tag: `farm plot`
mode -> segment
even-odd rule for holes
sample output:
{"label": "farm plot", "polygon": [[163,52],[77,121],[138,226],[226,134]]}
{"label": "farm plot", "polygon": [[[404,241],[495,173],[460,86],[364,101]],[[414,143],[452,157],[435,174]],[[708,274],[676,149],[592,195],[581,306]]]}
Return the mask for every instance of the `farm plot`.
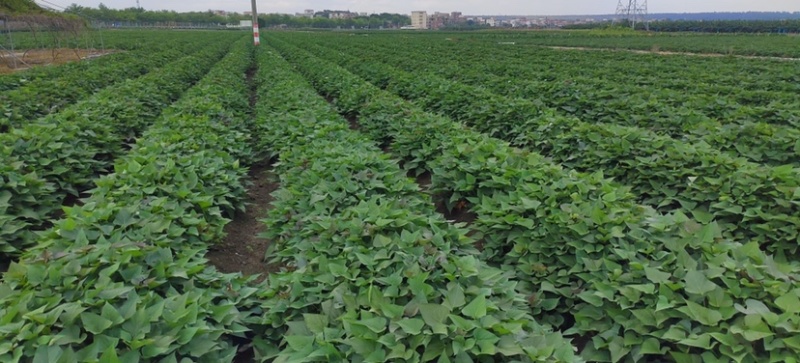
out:
{"label": "farm plot", "polygon": [[45,71],[34,70],[0,78],[0,132],[7,132],[9,128],[22,126],[36,119],[56,112],[113,84],[138,77],[163,66],[188,54],[192,54],[203,48],[203,44],[231,41],[242,35],[232,34],[201,35],[193,34],[182,37],[163,33],[150,40],[147,47],[93,61],[56,67]]}
{"label": "farm plot", "polygon": [[[549,100],[556,94],[516,94],[494,84],[522,90],[526,81],[513,79],[512,72],[534,77],[510,50],[507,64],[486,65],[463,44],[451,49],[452,55],[435,55],[447,46],[426,46],[404,35],[388,34],[373,38],[270,31],[256,49],[242,36],[232,43],[222,36],[132,79],[115,81],[50,113],[14,126],[1,136],[0,233],[4,258],[13,258],[0,282],[0,361],[97,362],[386,362],[755,362],[800,360],[800,263],[796,262],[800,171],[790,164],[755,162],[685,131],[678,117],[671,132],[609,117],[598,122]],[[248,197],[247,176],[267,166],[274,178],[266,184],[271,195],[246,218],[261,220],[260,236],[233,235],[271,246],[238,268],[227,262],[225,271],[269,272],[259,277],[218,271],[218,255],[237,241],[225,238],[225,226],[236,228]],[[481,52],[497,34],[475,33],[473,47]],[[132,33],[137,43],[165,33]],[[42,71],[35,82],[55,81],[59,76]],[[559,76],[557,58],[542,58],[555,70],[547,76]],[[788,150],[766,146],[775,154],[791,160]],[[698,95],[716,88],[700,86],[686,89]],[[584,106],[614,108],[594,98]],[[176,42],[191,42],[195,33],[187,32]],[[713,127],[724,124],[699,111]],[[777,87],[760,95],[783,94]],[[402,58],[426,50],[416,60]],[[13,93],[28,86],[9,86]]]}
{"label": "farm plot", "polygon": [[[783,34],[714,34],[692,32],[676,33],[650,33],[609,30],[594,30],[590,31],[578,30],[563,31],[507,32],[489,32],[473,38],[491,42],[511,41],[530,46],[542,46],[581,47],[612,50],[625,50],[685,52],[703,54],[800,58],[800,51],[797,46],[798,36]],[[461,37],[460,33],[449,33],[448,37]]]}
{"label": "farm plot", "polygon": [[[586,54],[568,58],[557,52],[527,52],[502,49],[494,51],[495,56],[509,60],[502,62],[486,62],[485,56],[469,57],[464,52],[450,51],[449,47],[442,50],[448,57],[430,55],[417,58],[409,58],[385,48],[377,49],[378,54],[384,55],[384,61],[412,72],[432,71],[439,75],[470,84],[484,86],[503,95],[533,99],[560,112],[589,121],[645,127],[666,135],[694,142],[702,141],[726,151],[745,156],[756,162],[766,162],[779,165],[798,161],[798,122],[800,118],[796,76],[800,66],[766,62],[723,62],[695,64],[684,59],[647,58],[638,60],[626,57],[602,61]],[[674,64],[683,66],[671,74],[662,72],[657,64]],[[741,73],[757,75],[771,80],[749,79]],[[783,87],[781,91],[767,91],[766,87]],[[790,158],[772,150],[789,151]],[[557,62],[562,65],[555,69],[549,66]],[[720,85],[732,79],[733,85]]]}
{"label": "farm plot", "polygon": [[[533,52],[505,47],[485,47],[476,53],[463,45],[441,42],[436,46],[410,41],[406,48],[420,53],[419,57],[408,57],[406,53],[377,42],[361,40],[357,50],[348,53],[371,53],[371,58],[415,74],[421,82],[439,76],[467,84],[484,87],[504,96],[529,99],[552,109],[555,114],[575,116],[587,122],[626,125],[649,129],[661,134],[694,143],[703,142],[735,156],[742,156],[756,162],[775,165],[794,164],[800,167],[800,118],[797,77],[800,72],[800,62],[792,64],[747,61],[694,63],[682,58],[650,58],[574,56],[545,51]],[[676,67],[671,74],[662,72],[659,65]],[[489,53],[503,60],[490,62],[484,54]],[[723,89],[719,84],[731,79],[735,83]],[[782,87],[782,91],[764,91],[763,87]],[[319,42],[330,47],[340,42]]]}
{"label": "farm plot", "polygon": [[[113,173],[98,179],[95,188],[82,205],[65,209],[66,215],[40,237],[38,244],[25,252],[18,263],[12,264],[0,287],[0,314],[4,320],[0,358],[4,361],[44,361],[61,362],[109,361],[231,361],[237,352],[235,341],[244,336],[243,320],[247,315],[248,298],[257,288],[244,286],[249,280],[208,270],[203,257],[207,244],[218,239],[229,214],[239,207],[244,190],[240,180],[246,171],[238,160],[247,160],[251,152],[248,140],[248,87],[244,81],[245,70],[252,65],[252,50],[244,39],[233,46],[233,50],[147,130],[129,152],[115,160]],[[200,68],[200,64],[185,64],[173,71],[188,72]],[[210,53],[196,61],[215,63]],[[225,50],[228,45],[217,44],[214,48]]]}
{"label": "farm plot", "polygon": [[573,349],[560,335],[531,319],[524,296],[514,290],[516,283],[509,273],[493,268],[480,261],[470,239],[435,212],[432,204],[396,163],[385,156],[374,142],[350,129],[347,122],[274,52],[264,52],[259,63],[262,89],[257,116],[262,145],[276,152],[281,186],[272,210],[266,220],[268,237],[273,241],[279,261],[286,271],[270,274],[268,290],[263,292],[263,324],[270,328],[256,341],[256,357],[287,362],[312,356],[321,361],[426,361],[445,359],[492,361],[573,360]]}
{"label": "farm plot", "polygon": [[338,60],[372,81],[437,112],[450,116],[488,134],[543,153],[566,166],[584,171],[598,170],[631,187],[641,202],[663,211],[680,210],[702,221],[718,220],[727,236],[757,240],[766,248],[776,252],[794,254],[798,246],[798,178],[799,170],[790,166],[770,167],[731,157],[703,143],[694,144],[658,135],[650,131],[635,127],[595,124],[556,114],[532,101],[499,96],[479,87],[469,86],[432,77],[419,77],[410,73],[400,73],[390,67],[320,48],[308,47],[313,51]]}
{"label": "farm plot", "polygon": [[[746,245],[723,238],[716,223],[699,222],[680,213],[660,216],[632,204],[626,189],[608,183],[605,187],[595,187],[553,176],[553,169],[547,174],[520,169],[519,156],[527,156],[528,169],[548,163],[533,154],[506,151],[494,141],[469,141],[469,131],[452,132],[454,124],[442,124],[441,117],[417,113],[397,99],[381,101],[380,91],[342,70],[288,44],[271,41],[304,72],[321,91],[337,101],[342,112],[369,118],[371,123],[359,122],[363,128],[385,142],[397,138],[391,147],[410,161],[409,165],[421,165],[428,158],[443,157],[429,166],[435,184],[440,181],[439,191],[454,190],[455,201],[463,197],[475,205],[477,229],[484,231],[489,260],[503,266],[512,266],[533,300],[537,318],[554,324],[577,336],[576,343],[587,360],[695,359],[712,360],[741,355],[748,361],[759,361],[757,351],[732,353],[725,343],[712,337],[748,345],[753,342],[724,323],[722,329],[731,339],[720,337],[716,317],[713,323],[687,311],[698,308],[715,316],[728,316],[724,307],[745,304],[702,298],[692,284],[694,277],[701,275],[703,280],[723,278],[705,286],[727,292],[724,281],[740,280],[732,270],[728,279],[711,272],[723,265],[737,265],[732,262],[715,265],[725,259],[741,260],[743,250],[758,251],[758,245],[747,240]],[[656,266],[669,271],[663,280],[656,277]],[[681,282],[671,288],[661,285],[677,277]],[[667,305],[685,313],[674,315],[663,310]],[[450,153],[436,148],[437,142],[453,148]],[[708,337],[708,344],[696,345],[696,338]],[[759,257],[744,264],[762,265]],[[409,150],[411,139],[423,142]],[[685,284],[680,297],[675,295],[680,284]],[[594,173],[595,182],[609,183]],[[660,315],[642,321],[644,314]],[[650,332],[636,339],[634,332]],[[774,306],[775,314],[787,310]]]}
{"label": "farm plot", "polygon": [[182,58],[142,78],[125,81],[109,88],[60,112],[45,117],[0,135],[0,158],[2,162],[3,178],[0,182],[0,192],[8,198],[2,209],[4,217],[0,222],[3,239],[0,245],[3,260],[17,255],[36,242],[36,232],[51,225],[50,221],[66,202],[73,205],[81,194],[91,188],[95,177],[113,170],[114,160],[126,152],[127,147],[159,114],[162,109],[178,98],[185,89],[198,80],[228,49],[229,43],[224,40],[209,44],[196,54]]}

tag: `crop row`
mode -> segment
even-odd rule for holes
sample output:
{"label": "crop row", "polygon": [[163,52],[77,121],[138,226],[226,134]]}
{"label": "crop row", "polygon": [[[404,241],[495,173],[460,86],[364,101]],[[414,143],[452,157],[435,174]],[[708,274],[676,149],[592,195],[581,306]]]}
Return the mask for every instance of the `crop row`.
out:
{"label": "crop row", "polygon": [[[570,30],[565,32],[559,31],[529,32],[494,32],[481,34],[480,39],[494,43],[505,41],[515,41],[520,45],[583,47],[613,49],[635,49],[649,51],[656,49],[667,51],[753,56],[800,57],[800,52],[796,48],[797,41],[796,37],[779,34],[714,34],[694,32],[669,33],[624,32],[599,30],[593,31]],[[462,33],[441,33],[435,36],[442,38],[463,36]]]}
{"label": "crop row", "polygon": [[631,203],[631,195],[596,174],[588,175],[563,170],[538,155],[514,149],[506,143],[466,129],[443,117],[431,114],[369,84],[351,74],[300,49],[271,37],[267,42],[276,47],[344,114],[358,117],[359,128],[376,140],[390,144],[390,151],[405,160],[406,167],[430,171],[434,190],[450,195],[452,200],[468,200],[478,217],[471,227],[482,233],[486,257],[492,263],[514,270],[533,307],[534,317],[563,329],[565,335],[576,335],[581,357],[593,361],[636,361],[667,358],[679,361],[730,361],[753,362],[796,356],[800,350],[792,322],[797,320],[798,283],[794,282],[800,267],[778,262],[761,252],[756,242],[741,244],[723,237],[716,223],[698,223],[680,213],[659,216],[650,209]]}
{"label": "crop row", "polygon": [[[631,88],[645,94],[653,93],[662,97],[662,101],[675,106],[680,105],[679,100],[688,100],[696,96],[716,96],[717,104],[709,107],[719,107],[718,111],[731,111],[733,107],[744,105],[757,106],[767,106],[771,103],[792,104],[800,101],[797,94],[797,63],[733,58],[650,55],[625,52],[598,52],[574,50],[548,49],[520,44],[513,45],[482,42],[475,36],[445,38],[441,36],[388,37],[378,36],[344,38],[340,35],[330,34],[315,37],[323,41],[327,38],[339,38],[337,42],[356,43],[393,52],[403,48],[416,55],[410,59],[437,57],[460,62],[477,63],[475,70],[490,70],[511,76],[518,73],[520,79],[549,81],[558,84],[572,80],[584,82],[602,89],[616,88],[620,91]],[[486,62],[490,55],[495,61]]]}
{"label": "crop row", "polygon": [[40,80],[72,74],[76,74],[97,67],[101,68],[111,66],[115,63],[122,61],[130,57],[130,53],[117,53],[104,56],[94,60],[68,63],[60,66],[54,66],[36,67],[23,71],[8,74],[0,75],[0,92],[8,92],[27,85],[35,81],[43,82]]}
{"label": "crop row", "polygon": [[572,360],[573,348],[559,335],[530,319],[524,296],[515,292],[516,283],[511,276],[480,261],[465,232],[448,224],[414,182],[370,140],[348,128],[348,123],[275,53],[265,50],[259,55],[259,82],[262,86],[257,109],[260,143],[276,153],[276,171],[281,177],[281,188],[274,193],[275,199],[267,221],[267,236],[274,246],[275,260],[285,271],[269,275],[268,290],[262,293],[264,315],[261,324],[269,328],[254,339],[257,359],[283,361],[309,360],[342,361],[503,361]]}
{"label": "crop row", "polygon": [[0,118],[0,132],[7,132],[12,128],[23,126],[41,117],[55,113],[79,100],[86,98],[106,86],[143,75],[155,68],[185,56],[182,52],[171,49],[164,50],[147,56],[140,54],[125,54],[115,58],[113,62],[106,62],[93,67],[85,67],[79,71],[39,78],[15,90],[4,92],[0,96],[0,102],[2,106]]}
{"label": "crop row", "polygon": [[[97,68],[113,67],[115,63],[126,61],[132,55],[142,57],[169,49],[179,50],[186,52],[197,46],[195,42],[201,39],[212,40],[233,39],[237,38],[235,34],[189,33],[177,34],[173,32],[125,31],[118,31],[105,34],[103,45],[105,49],[112,49],[118,52],[93,59],[67,63],[55,66],[48,66],[36,67],[8,74],[0,75],[0,92],[10,91],[33,83],[47,81],[59,77],[74,77],[82,72],[88,71]],[[85,43],[77,47],[86,47]]]}
{"label": "crop row", "polygon": [[144,49],[123,54],[113,55],[112,59],[86,63],[81,66],[59,68],[62,72],[55,71],[46,73],[43,77],[35,77],[17,89],[1,92],[0,100],[0,132],[7,132],[9,128],[24,126],[37,118],[51,114],[75,102],[90,96],[105,87],[132,78],[138,77],[184,56],[196,53],[198,49],[202,49],[201,44],[224,42],[232,39],[230,34],[209,37],[172,37],[160,44],[156,44],[150,49]]}
{"label": "crop row", "polygon": [[[662,89],[660,84],[649,84],[645,86],[632,86],[610,80],[586,70],[589,74],[578,77],[564,77],[565,69],[581,66],[560,66],[557,70],[542,69],[556,63],[571,64],[568,60],[537,57],[538,69],[532,69],[530,60],[517,61],[513,53],[506,53],[503,62],[487,62],[480,57],[473,58],[465,57],[454,60],[445,54],[435,53],[428,57],[409,58],[395,52],[390,63],[403,63],[405,70],[416,72],[426,69],[473,85],[486,87],[503,95],[534,99],[563,113],[575,116],[587,121],[643,127],[676,138],[694,142],[705,142],[716,148],[760,162],[775,164],[797,163],[800,155],[800,115],[797,111],[798,100],[796,91],[777,94],[751,95],[757,99],[741,100],[728,100],[718,91],[684,89],[672,91]],[[735,98],[747,87],[740,84],[731,92]],[[760,106],[742,105],[738,102],[758,103],[760,99],[767,103]],[[381,48],[377,54],[387,55],[393,52]],[[680,77],[692,77],[690,71]],[[628,61],[629,68],[633,67],[633,61]],[[602,67],[587,67],[593,70]]]}
{"label": "crop row", "polygon": [[[376,51],[393,64],[401,63],[407,71],[418,72],[424,69],[475,85],[486,87],[503,95],[534,99],[548,106],[587,121],[640,126],[677,138],[685,138],[692,142],[704,141],[715,147],[735,154],[739,153],[755,161],[777,164],[797,162],[800,144],[800,114],[796,110],[799,103],[796,89],[790,92],[746,95],[742,87],[758,87],[739,84],[727,92],[737,100],[728,99],[718,90],[692,90],[682,86],[680,90],[664,90],[661,85],[670,79],[668,75],[659,75],[659,81],[641,86],[610,80],[602,74],[603,66],[574,65],[569,60],[537,56],[533,65],[529,60],[535,55],[522,55],[507,51],[497,50],[494,56],[503,57],[501,62],[487,62],[482,56],[470,57],[451,52],[431,52],[419,57],[409,57],[381,46]],[[564,76],[572,68],[580,69],[584,75],[576,76]],[[684,68],[684,74],[674,76],[692,78],[693,74]],[[619,65],[635,68],[633,59]],[[738,102],[758,103],[762,106],[742,105]],[[550,66],[557,63],[561,65],[556,70]],[[792,84],[780,80],[779,84]]]}
{"label": "crop row", "polygon": [[[680,56],[645,55],[641,54],[552,50],[530,47],[495,47],[496,55],[505,60],[495,65],[507,64],[511,66],[509,70],[523,69],[526,74],[539,73],[542,78],[556,82],[577,79],[602,89],[609,89],[620,87],[619,91],[634,89],[646,94],[655,92],[664,102],[674,106],[698,96],[716,96],[717,104],[708,106],[718,107],[717,112],[732,111],[737,105],[766,106],[773,102],[785,103],[795,103],[799,100],[792,82],[795,78],[796,64],[789,62],[724,58],[703,58]],[[554,69],[548,66],[558,61],[565,66]],[[462,51],[463,60],[473,59]],[[521,61],[528,61],[526,68]]]}
{"label": "crop row", "polygon": [[162,109],[178,98],[184,90],[201,78],[227,51],[229,43],[223,40],[211,43],[196,54],[169,64],[157,71],[138,79],[128,80],[99,92],[90,98],[54,115],[48,116],[0,135],[0,230],[0,252],[4,258],[18,254],[35,241],[35,231],[43,229],[68,198],[76,198],[91,185],[94,177],[111,170],[115,158],[124,154],[128,144],[159,116]]}
{"label": "crop row", "polygon": [[[236,159],[250,153],[248,89],[244,75],[252,63],[252,49],[243,38],[234,45],[232,51],[142,136],[128,153],[115,161],[115,173],[100,178],[84,205],[65,209],[66,215],[41,237],[37,246],[25,253],[20,262],[12,264],[0,287],[0,315],[3,327],[0,331],[0,359],[4,362],[119,362],[160,361],[231,362],[236,355],[238,343],[248,329],[242,324],[257,288],[247,286],[249,279],[220,273],[208,267],[204,255],[208,244],[220,239],[227,219],[242,201],[245,192],[241,181],[247,170]],[[187,68],[202,68],[204,63],[182,64]]]}
{"label": "crop row", "polygon": [[[487,88],[504,96],[528,99],[542,106],[550,107],[553,114],[575,116],[586,122],[625,125],[638,127],[691,143],[704,142],[715,148],[735,156],[743,156],[755,162],[776,165],[791,164],[800,165],[800,132],[796,127],[800,122],[800,114],[793,115],[795,106],[773,104],[758,111],[749,107],[738,105],[732,110],[723,114],[707,110],[707,106],[714,107],[722,102],[715,93],[690,94],[685,90],[678,95],[688,94],[673,106],[666,102],[670,97],[663,90],[647,91],[608,81],[596,75],[564,78],[562,74],[570,67],[566,61],[538,57],[534,68],[528,58],[519,59],[500,50],[495,51],[504,61],[487,63],[483,56],[470,57],[451,52],[422,52],[416,57],[407,57],[406,50],[389,49],[379,43],[377,47],[359,46],[354,53],[370,53],[370,58],[399,67],[416,75],[422,84],[429,78],[444,77],[475,86]],[[340,50],[346,46],[336,43],[324,43]],[[557,62],[561,65],[555,71],[548,68]]]}
{"label": "crop row", "polygon": [[[777,96],[780,101],[798,100],[793,82],[797,80],[796,63],[755,59],[749,59],[648,54],[624,52],[598,52],[574,50],[552,49],[525,45],[522,41],[512,45],[487,42],[476,44],[474,35],[464,38],[452,37],[449,42],[441,36],[426,37],[395,37],[393,41],[412,51],[425,49],[430,56],[437,54],[447,57],[453,56],[461,60],[485,57],[487,52],[503,60],[495,63],[484,63],[483,67],[499,69],[506,62],[515,66],[527,64],[523,69],[527,72],[540,72],[543,78],[562,81],[566,79],[596,77],[595,82],[610,85],[645,86],[644,90],[666,90],[683,91],[684,95],[713,94],[718,93],[724,100],[728,96],[746,96],[742,100],[755,96],[751,101],[756,105],[766,105],[770,101],[757,99],[758,95]],[[385,37],[359,37],[351,40],[376,45],[385,45],[390,43]],[[559,67],[550,67],[557,62]]]}
{"label": "crop row", "polygon": [[465,123],[479,131],[543,153],[566,167],[584,171],[601,171],[619,182],[630,186],[641,203],[666,211],[678,209],[704,223],[717,220],[728,238],[752,240],[779,254],[797,252],[800,227],[800,170],[789,166],[766,167],[728,156],[704,144],[692,145],[636,128],[612,125],[597,125],[541,112],[540,107],[530,101],[499,96],[480,88],[429,77],[422,81],[416,75],[399,71],[379,63],[365,63],[362,59],[312,46],[308,48],[329,59],[334,59],[374,83],[430,109]]}

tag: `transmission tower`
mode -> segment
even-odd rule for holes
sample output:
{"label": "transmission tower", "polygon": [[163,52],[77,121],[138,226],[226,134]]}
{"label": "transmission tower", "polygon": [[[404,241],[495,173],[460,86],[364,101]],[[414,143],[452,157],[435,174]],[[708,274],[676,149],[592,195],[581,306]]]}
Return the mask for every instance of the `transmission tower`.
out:
{"label": "transmission tower", "polygon": [[140,9],[141,11],[140,1],[138,0],[136,1],[137,9]]}
{"label": "transmission tower", "polygon": [[616,16],[618,20],[627,20],[635,30],[636,23],[644,23],[646,30],[649,30],[649,23],[647,18],[648,10],[647,0],[619,0],[616,12]]}

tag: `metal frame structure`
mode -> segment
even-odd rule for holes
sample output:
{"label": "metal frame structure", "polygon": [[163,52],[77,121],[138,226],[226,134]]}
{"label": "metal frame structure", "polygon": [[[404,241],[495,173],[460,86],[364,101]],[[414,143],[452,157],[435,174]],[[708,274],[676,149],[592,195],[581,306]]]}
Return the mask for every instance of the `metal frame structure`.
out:
{"label": "metal frame structure", "polygon": [[10,26],[11,16],[4,14],[0,14],[0,22],[2,22],[2,29],[0,29],[1,34],[0,45],[0,59],[4,62],[10,62],[12,68],[17,68],[19,64],[26,65],[23,59],[16,55],[14,41]]}
{"label": "metal frame structure", "polygon": [[648,8],[648,4],[647,0],[619,0],[616,12],[616,18],[619,20],[626,20],[630,23],[632,28],[635,29],[637,23],[645,23],[645,30],[649,30]]}
{"label": "metal frame structure", "polygon": [[[28,14],[24,13],[16,14],[0,13],[0,63],[6,64],[10,69],[27,68],[37,63],[25,59],[29,51],[33,49],[40,50],[50,50],[60,47],[61,41],[68,40],[75,41],[75,49],[83,49],[82,43],[85,39],[85,50],[94,49],[94,40],[87,35],[89,28],[85,27],[81,21],[65,20],[59,17],[51,17],[43,14],[35,13]],[[19,50],[18,42],[15,38],[16,33],[39,33],[50,31],[50,36],[40,35],[38,39],[34,38],[37,45],[31,48],[24,48],[25,50]],[[105,51],[102,31],[98,32],[101,50]]]}

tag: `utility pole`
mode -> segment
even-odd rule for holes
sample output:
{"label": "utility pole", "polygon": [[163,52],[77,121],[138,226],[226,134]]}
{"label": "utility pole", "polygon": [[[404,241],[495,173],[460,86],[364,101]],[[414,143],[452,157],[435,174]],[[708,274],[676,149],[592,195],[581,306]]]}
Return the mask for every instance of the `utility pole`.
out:
{"label": "utility pole", "polygon": [[258,20],[258,15],[256,3],[256,0],[251,0],[252,6],[252,21],[254,41],[254,46],[259,46],[260,44],[260,40]]}

